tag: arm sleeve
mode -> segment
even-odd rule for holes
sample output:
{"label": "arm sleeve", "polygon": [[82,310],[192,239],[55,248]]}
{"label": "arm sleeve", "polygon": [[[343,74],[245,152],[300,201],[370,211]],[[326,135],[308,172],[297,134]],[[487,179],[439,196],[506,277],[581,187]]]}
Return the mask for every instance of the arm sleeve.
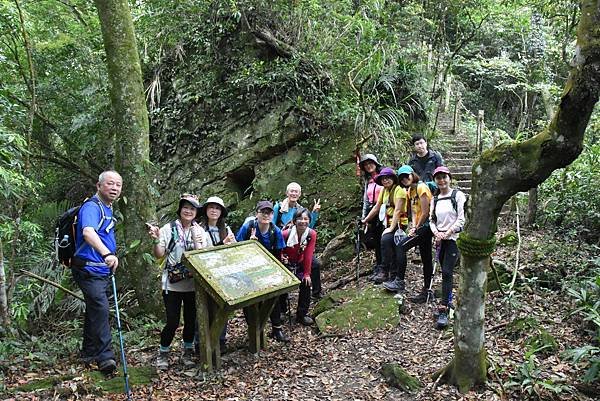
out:
{"label": "arm sleeve", "polygon": [[444,162],[441,153],[436,151],[437,161],[437,163],[436,167],[439,167],[444,165]]}
{"label": "arm sleeve", "polygon": [[249,228],[248,229],[249,225],[248,223],[244,223],[240,228],[236,236],[236,241],[238,242],[243,241],[246,239]]}
{"label": "arm sleeve", "polygon": [[279,202],[276,202],[274,206],[273,213],[273,224],[278,227],[279,227],[280,224],[283,225],[283,223],[280,218],[279,214],[280,204]]}
{"label": "arm sleeve", "polygon": [[363,198],[363,202],[362,213],[361,218],[363,219],[367,216],[368,210],[368,188],[369,184],[368,180],[363,180],[364,184]]}
{"label": "arm sleeve", "polygon": [[170,223],[167,223],[160,228],[159,233],[159,245],[165,249],[166,250],[172,236],[171,230]]}
{"label": "arm sleeve", "polygon": [[318,220],[319,214],[319,212],[317,212],[313,211],[312,213],[311,211],[311,221],[309,225],[309,228],[314,228]]}
{"label": "arm sleeve", "polygon": [[276,244],[274,244],[274,249],[283,249],[287,246],[286,245],[283,234],[280,230],[276,228],[275,233],[275,240]]}
{"label": "arm sleeve", "polygon": [[[228,236],[229,235],[233,235],[233,233],[230,227],[228,226],[226,227],[227,231]],[[234,235],[234,242],[237,242],[237,239]]]}
{"label": "arm sleeve", "polygon": [[88,201],[83,204],[80,210],[79,217],[81,224],[81,228],[91,227],[95,230],[97,230],[102,218],[102,213],[100,209],[102,206],[93,201]]}
{"label": "arm sleeve", "polygon": [[401,187],[399,186],[398,185],[394,191],[394,204],[396,205],[400,205],[400,212],[404,214],[405,214],[407,210],[406,203],[407,205],[405,190]]}
{"label": "arm sleeve", "polygon": [[317,236],[317,232],[315,230],[311,230],[311,238],[306,247],[304,251],[303,266],[304,273],[304,277],[310,276],[312,268],[312,261],[315,249]]}
{"label": "arm sleeve", "polygon": [[434,198],[431,198],[430,203],[430,208],[429,212],[430,216],[429,220],[430,224],[430,228],[432,232],[434,235],[438,233],[437,225],[436,224],[433,218],[434,212]]}

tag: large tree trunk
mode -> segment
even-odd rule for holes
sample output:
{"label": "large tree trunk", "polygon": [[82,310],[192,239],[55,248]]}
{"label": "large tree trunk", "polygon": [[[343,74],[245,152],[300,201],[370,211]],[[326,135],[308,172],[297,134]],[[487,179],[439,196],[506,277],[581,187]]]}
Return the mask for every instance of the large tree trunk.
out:
{"label": "large tree trunk", "polygon": [[487,267],[490,263],[490,255],[494,248],[497,219],[503,204],[513,195],[521,191],[525,191],[544,181],[554,170],[570,164],[582,151],[585,130],[600,92],[600,4],[600,0],[584,0],[582,6],[574,65],[557,111],[552,121],[544,131],[524,142],[504,144],[483,153],[473,166],[473,182],[470,201],[470,217],[457,243],[463,256],[462,261],[454,337],[454,357],[451,363],[437,374],[443,374],[446,380],[458,386],[462,393],[474,386],[486,382],[486,352],[484,346],[484,304]]}
{"label": "large tree trunk", "polygon": [[[527,224],[532,225],[536,223],[537,218],[538,206],[538,186],[530,189],[529,192],[528,201]],[[554,105],[552,102],[552,97],[548,88],[549,87],[544,86],[541,90],[542,98],[548,121],[552,121],[554,110]]]}
{"label": "large tree trunk", "polygon": [[[155,275],[147,273],[153,268],[144,262],[143,251],[151,248],[144,224],[154,215],[155,205],[151,190],[152,176],[149,160],[149,126],[144,94],[141,69],[130,11],[127,0],[95,0],[100,19],[104,44],[107,57],[108,75],[111,86],[110,93],[114,113],[115,131],[115,144],[116,168],[122,174],[124,182],[120,210],[124,216],[123,235],[127,252],[126,259],[126,272],[135,290],[138,301],[143,310],[150,311],[156,307],[159,290]],[[137,240],[142,240],[142,246],[133,246]]]}
{"label": "large tree trunk", "polygon": [[8,301],[6,287],[6,279],[4,263],[3,244],[0,236],[0,321],[1,325],[0,330],[0,337],[2,337],[4,333],[3,332],[8,326],[10,322],[10,318],[8,305]]}

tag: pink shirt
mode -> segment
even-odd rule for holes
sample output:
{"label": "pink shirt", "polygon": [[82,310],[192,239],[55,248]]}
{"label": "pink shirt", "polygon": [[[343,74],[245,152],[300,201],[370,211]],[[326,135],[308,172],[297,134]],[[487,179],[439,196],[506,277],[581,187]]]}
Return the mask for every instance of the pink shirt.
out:
{"label": "pink shirt", "polygon": [[367,194],[368,200],[371,204],[375,205],[377,201],[380,193],[383,188],[382,186],[376,184],[373,178],[371,178],[367,186]]}

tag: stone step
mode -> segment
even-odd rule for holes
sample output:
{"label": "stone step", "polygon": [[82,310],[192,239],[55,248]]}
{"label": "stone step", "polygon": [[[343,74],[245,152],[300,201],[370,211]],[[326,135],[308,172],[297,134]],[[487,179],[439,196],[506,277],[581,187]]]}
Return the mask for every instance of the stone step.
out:
{"label": "stone step", "polygon": [[466,179],[468,180],[456,180],[456,185],[462,188],[469,188],[470,190],[472,181],[471,179]]}
{"label": "stone step", "polygon": [[462,145],[460,145],[450,144],[449,146],[450,152],[466,152],[470,153],[475,150],[469,145],[460,144]]}
{"label": "stone step", "polygon": [[450,151],[445,153],[445,158],[450,159],[456,159],[467,158],[471,157],[470,152],[464,151],[456,151],[452,150]]}
{"label": "stone step", "polygon": [[474,159],[470,158],[448,158],[448,160],[446,160],[447,164],[452,164],[456,166],[467,165],[472,165],[474,161]]}
{"label": "stone step", "polygon": [[471,175],[472,166],[462,165],[460,166],[453,166],[450,169],[453,175],[460,174],[467,174]]}
{"label": "stone step", "polygon": [[471,180],[472,175],[470,171],[466,172],[455,172],[455,170],[451,170],[453,180],[463,181],[466,180]]}

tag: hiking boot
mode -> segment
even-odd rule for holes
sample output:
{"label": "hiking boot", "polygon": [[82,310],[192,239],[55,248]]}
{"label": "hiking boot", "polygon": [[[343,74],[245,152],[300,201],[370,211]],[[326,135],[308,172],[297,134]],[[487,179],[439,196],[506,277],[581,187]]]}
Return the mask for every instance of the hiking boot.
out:
{"label": "hiking boot", "polygon": [[184,368],[191,368],[195,366],[196,364],[193,359],[194,354],[193,349],[194,348],[184,348],[182,357],[181,359],[184,366]]}
{"label": "hiking boot", "polygon": [[159,353],[156,362],[156,368],[159,370],[167,370],[169,366],[169,352],[167,351],[159,351]]}
{"label": "hiking boot", "polygon": [[305,316],[299,316],[297,317],[297,321],[301,324],[305,326],[310,326],[314,324],[314,320],[309,316],[307,315],[303,315]]}
{"label": "hiking boot", "polygon": [[114,359],[108,359],[98,363],[98,370],[104,374],[105,375],[110,375],[114,373],[117,367],[116,363]]}
{"label": "hiking boot", "polygon": [[426,289],[422,289],[420,293],[414,297],[410,298],[410,301],[414,303],[423,304],[421,303],[431,302],[435,299],[433,291]]}
{"label": "hiking boot", "polygon": [[373,282],[376,284],[381,284],[388,279],[388,273],[383,270],[380,270],[374,277]]}
{"label": "hiking boot", "polygon": [[321,300],[322,299],[324,295],[322,291],[320,291],[311,294],[311,299],[315,301]]}
{"label": "hiking boot", "polygon": [[397,278],[396,278],[392,281],[388,281],[383,283],[383,288],[389,291],[394,292],[404,292],[405,290],[405,281]]}
{"label": "hiking boot", "polygon": [[373,268],[373,270],[372,274],[368,277],[368,281],[374,281],[374,280],[378,273],[382,271],[383,269],[384,268],[380,265],[375,265]]}
{"label": "hiking boot", "polygon": [[444,329],[448,326],[449,322],[448,313],[448,309],[446,308],[440,308],[437,319],[436,325],[437,329],[443,330]]}
{"label": "hiking boot", "polygon": [[271,333],[270,333],[269,337],[273,338],[276,341],[286,343],[290,341],[290,338],[286,336],[283,332],[281,328],[273,328]]}

